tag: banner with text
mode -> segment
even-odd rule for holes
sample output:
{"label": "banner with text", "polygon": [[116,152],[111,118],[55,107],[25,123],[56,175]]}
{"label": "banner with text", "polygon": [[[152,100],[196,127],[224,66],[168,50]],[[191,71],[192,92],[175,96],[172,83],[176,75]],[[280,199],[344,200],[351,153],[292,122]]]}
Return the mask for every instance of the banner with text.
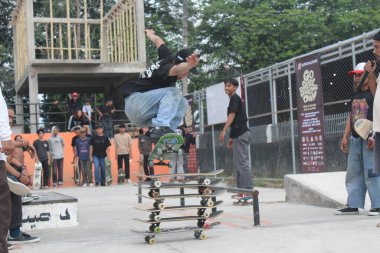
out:
{"label": "banner with text", "polygon": [[296,60],[297,92],[298,127],[300,154],[303,173],[323,172],[326,171],[325,157],[324,132],[324,120],[322,84],[320,61],[320,55],[313,55]]}

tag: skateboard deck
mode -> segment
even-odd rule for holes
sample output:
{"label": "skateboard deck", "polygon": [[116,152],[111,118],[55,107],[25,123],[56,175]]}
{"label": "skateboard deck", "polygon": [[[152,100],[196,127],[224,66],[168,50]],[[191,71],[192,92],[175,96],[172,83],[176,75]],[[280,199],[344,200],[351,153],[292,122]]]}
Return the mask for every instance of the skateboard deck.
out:
{"label": "skateboard deck", "polygon": [[42,164],[40,163],[35,163],[33,179],[33,184],[32,186],[33,190],[39,190],[41,188],[41,184],[42,168]]}
{"label": "skateboard deck", "polygon": [[178,134],[174,133],[170,133],[165,135],[161,137],[155,145],[149,157],[149,161],[156,160],[170,160],[171,156],[171,154],[176,153],[178,153],[178,151],[183,144],[184,140],[182,136]]}
{"label": "skateboard deck", "polygon": [[73,169],[74,175],[73,180],[74,178],[74,183],[77,185],[81,185],[81,174],[79,162],[79,158],[80,157],[76,156],[73,161]]}
{"label": "skateboard deck", "polygon": [[145,240],[148,244],[152,245],[156,243],[156,238],[155,238],[157,233],[163,234],[177,232],[175,233],[183,232],[194,231],[194,237],[197,239],[205,240],[207,238],[205,234],[203,234],[203,231],[208,230],[217,226],[221,224],[220,222],[213,222],[211,223],[204,223],[203,227],[194,226],[190,226],[175,228],[168,228],[160,229],[156,232],[153,228],[153,231],[147,231],[132,230],[134,229],[130,230],[135,233],[142,234],[146,235]]}
{"label": "skateboard deck", "polygon": [[220,201],[216,201],[213,206],[192,205],[182,206],[174,206],[166,207],[166,208],[162,210],[158,210],[154,208],[150,208],[134,207],[135,209],[143,211],[152,213],[156,213],[162,211],[173,211],[180,210],[195,209],[199,209],[214,208],[220,206],[223,202],[221,199]]}
{"label": "skateboard deck", "polygon": [[153,197],[147,196],[140,194],[136,194],[146,198],[156,200],[172,199],[179,198],[191,198],[198,197],[207,198],[216,197],[222,195],[227,191],[225,190],[217,190],[209,194],[194,194],[196,193],[190,194],[181,194],[175,195],[177,194],[169,195],[162,195],[158,197]]}
{"label": "skateboard deck", "polygon": [[143,182],[138,185],[139,184],[134,185],[146,189],[150,189],[154,190],[154,189],[173,188],[191,188],[208,187],[210,186],[211,187],[214,185],[221,183],[224,181],[224,178],[212,178],[209,185],[202,184],[196,183],[162,183],[160,187],[158,187],[152,186],[152,185],[149,181],[147,182]]}
{"label": "skateboard deck", "polygon": [[105,163],[106,179],[106,183],[107,185],[111,185],[113,180],[112,175],[111,165],[111,161],[107,158],[105,158]]}
{"label": "skateboard deck", "polygon": [[[146,176],[147,178],[155,179],[159,179],[162,177],[178,177],[183,176],[204,178],[205,177],[210,177],[215,176],[222,173],[225,170],[217,170],[215,171],[203,173],[185,173],[167,174],[158,174],[154,175]],[[137,176],[144,176],[146,175],[141,174],[137,174]]]}
{"label": "skateboard deck", "polygon": [[359,136],[365,140],[367,140],[374,137],[373,126],[373,125],[372,121],[365,119],[359,119],[355,121],[354,126],[355,131],[357,132]]}
{"label": "skateboard deck", "polygon": [[208,219],[209,218],[214,218],[218,216],[224,212],[221,210],[220,210],[213,213],[208,217],[194,216],[185,216],[173,217],[163,218],[158,221],[152,220],[145,220],[137,218],[134,218],[134,220],[150,224],[159,224],[167,222],[183,221],[192,220],[200,220],[204,221]]}

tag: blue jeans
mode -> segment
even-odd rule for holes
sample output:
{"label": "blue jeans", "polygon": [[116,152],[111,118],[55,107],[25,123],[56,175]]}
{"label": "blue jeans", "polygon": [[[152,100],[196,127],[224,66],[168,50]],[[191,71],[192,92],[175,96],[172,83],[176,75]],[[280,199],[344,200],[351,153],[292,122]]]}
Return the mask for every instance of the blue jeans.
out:
{"label": "blue jeans", "polygon": [[188,105],[187,101],[180,93],[177,87],[169,87],[165,88],[161,88],[142,93],[134,93],[125,99],[125,112],[130,121],[137,127],[147,127],[151,126],[170,127],[173,131],[179,126],[186,112]]}
{"label": "blue jeans", "polygon": [[101,122],[103,126],[105,135],[110,139],[111,137],[112,139],[114,135],[113,134],[113,121],[111,117],[107,117],[109,118],[103,118],[101,121]]}
{"label": "blue jeans", "polygon": [[98,184],[105,184],[105,159],[106,158],[102,157],[93,156],[93,160],[95,169],[94,168],[95,179],[95,183]]}
{"label": "blue jeans", "polygon": [[368,176],[373,170],[373,164],[374,154],[373,150],[369,150],[367,147],[367,142],[361,138],[350,137],[349,152],[346,179],[346,187],[348,194],[348,198],[347,202],[349,207],[354,208],[364,208],[365,198],[367,190],[371,201],[372,208],[380,208],[380,176]]}

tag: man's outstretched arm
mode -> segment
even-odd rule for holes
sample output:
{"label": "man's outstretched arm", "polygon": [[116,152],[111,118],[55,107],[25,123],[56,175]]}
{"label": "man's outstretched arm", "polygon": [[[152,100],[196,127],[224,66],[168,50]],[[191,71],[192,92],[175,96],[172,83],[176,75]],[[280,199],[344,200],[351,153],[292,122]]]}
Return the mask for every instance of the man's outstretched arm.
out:
{"label": "man's outstretched arm", "polygon": [[154,30],[152,29],[145,29],[145,32],[150,41],[152,41],[155,45],[157,49],[162,45],[165,44],[163,40],[158,36],[156,35]]}

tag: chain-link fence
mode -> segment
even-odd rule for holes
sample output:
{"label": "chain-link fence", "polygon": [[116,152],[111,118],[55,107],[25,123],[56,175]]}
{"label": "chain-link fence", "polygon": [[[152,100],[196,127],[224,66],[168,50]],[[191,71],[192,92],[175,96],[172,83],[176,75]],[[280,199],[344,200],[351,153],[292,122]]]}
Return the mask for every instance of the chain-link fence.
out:
{"label": "chain-link fence", "polygon": [[[256,177],[281,177],[288,173],[301,173],[300,155],[298,138],[297,115],[297,102],[295,64],[295,60],[311,54],[319,54],[321,58],[321,67],[324,110],[325,146],[326,165],[327,171],[345,171],[347,156],[340,151],[340,143],[343,135],[348,114],[350,97],[353,93],[353,79],[348,74],[357,64],[374,58],[372,51],[372,38],[377,30],[356,37],[330,46],[251,73],[244,76],[247,112],[249,119],[249,126],[251,134],[250,156],[253,173]],[[201,171],[208,171],[214,169],[224,169],[228,174],[233,172],[232,152],[218,142],[218,137],[224,125],[208,125],[205,110],[207,103],[204,91],[194,94],[199,108],[201,117],[200,121],[201,133],[199,137],[198,160]],[[221,108],[221,113],[225,113],[226,108]]]}

